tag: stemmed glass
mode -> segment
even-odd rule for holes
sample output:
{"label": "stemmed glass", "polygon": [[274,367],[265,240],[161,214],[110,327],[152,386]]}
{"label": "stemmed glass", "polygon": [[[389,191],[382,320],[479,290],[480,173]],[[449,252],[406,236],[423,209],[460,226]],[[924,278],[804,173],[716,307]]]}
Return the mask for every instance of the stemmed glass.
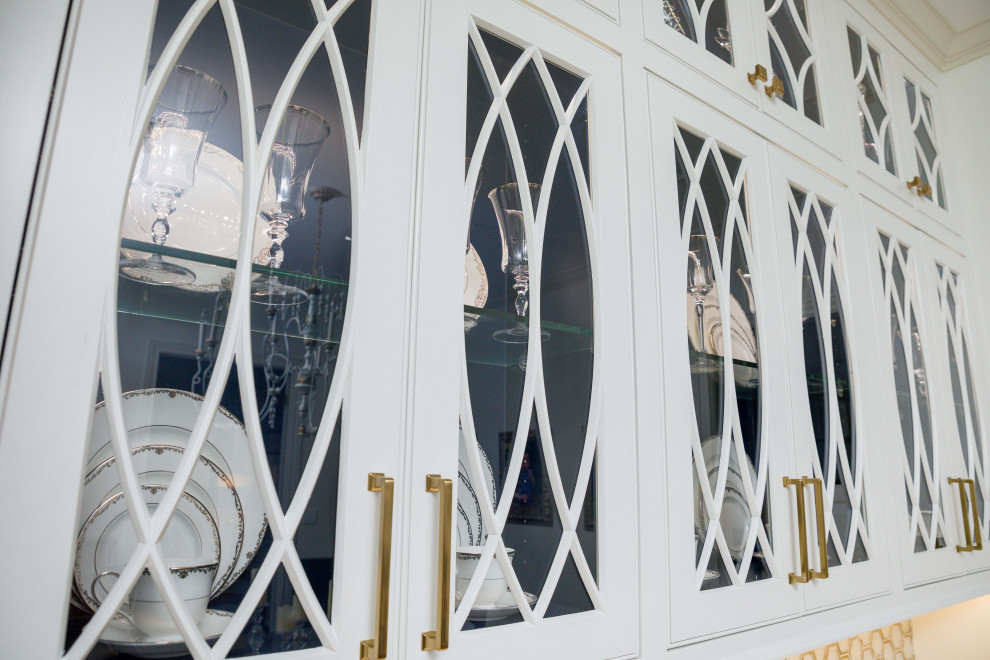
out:
{"label": "stemmed glass", "polygon": [[[708,294],[714,289],[714,270],[707,236],[703,234],[690,235],[688,249],[687,290],[695,306],[699,346],[698,353],[707,354],[704,323],[706,299]],[[706,362],[699,362],[691,368],[696,372],[718,370],[717,365],[711,365]],[[699,359],[705,359],[704,355]]]}
{"label": "stemmed glass", "polygon": [[[284,255],[282,244],[288,235],[287,226],[301,220],[305,214],[305,197],[308,181],[320,149],[330,133],[330,126],[323,117],[309,109],[289,104],[276,134],[265,175],[259,212],[270,225],[267,234],[271,241],[268,252],[269,268],[274,271],[280,268]],[[253,302],[270,305],[286,305],[303,303],[309,295],[301,289],[281,282],[273,271],[269,276],[252,283]],[[270,115],[271,104],[256,108],[257,129],[260,136]]]}
{"label": "stemmed glass", "polygon": [[[504,273],[512,274],[517,295],[515,301],[516,315],[521,318],[526,316],[528,305],[529,275],[528,253],[524,218],[518,184],[510,183],[494,189],[489,193],[489,198],[493,206],[498,223],[502,244],[502,255],[501,268]],[[495,339],[504,343],[528,343],[528,326],[520,321],[514,327],[497,331],[492,335]],[[541,188],[540,184],[530,183],[529,187],[533,208],[537,207]],[[540,336],[544,341],[550,337],[549,332],[541,329]]]}
{"label": "stemmed glass", "polygon": [[[177,65],[169,76],[159,97],[144,140],[140,170],[140,179],[151,187],[153,196],[151,205],[157,216],[150,229],[152,242],[156,245],[164,245],[170,231],[169,216],[175,211],[177,198],[193,186],[199,157],[207,134],[218,114],[227,101],[227,93],[221,84],[209,75],[195,69]],[[144,283],[166,285],[189,284],[195,280],[195,274],[187,268],[164,260],[158,253],[145,258],[132,258],[120,260],[120,271],[123,276]]]}

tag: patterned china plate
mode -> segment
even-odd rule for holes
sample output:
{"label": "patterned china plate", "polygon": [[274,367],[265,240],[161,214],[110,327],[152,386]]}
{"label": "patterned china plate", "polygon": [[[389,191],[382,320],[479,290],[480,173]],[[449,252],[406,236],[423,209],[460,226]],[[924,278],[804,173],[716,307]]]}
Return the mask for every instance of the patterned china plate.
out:
{"label": "patterned china plate", "polygon": [[[190,652],[179,634],[163,638],[149,638],[135,628],[112,624],[101,633],[100,641],[118,653],[145,658],[172,658],[186,655]],[[220,637],[230,623],[233,613],[221,610],[209,609],[199,627],[204,638],[209,644]]]}
{"label": "patterned china plate", "polygon": [[[75,586],[85,603],[95,612],[101,602],[93,592],[94,580],[100,573],[109,570],[118,570],[128,562],[137,544],[137,539],[128,514],[128,502],[123,492],[119,492],[106,499],[89,517],[78,534],[74,571]],[[159,543],[165,556],[169,558],[205,558],[216,562],[220,557],[220,538],[217,526],[204,504],[185,491]],[[155,510],[166,494],[168,486],[161,484],[146,484],[141,486],[144,501],[149,510]]]}
{"label": "patterned china plate", "polygon": [[[201,458],[213,463],[217,469],[209,480],[198,477],[199,465],[194,472],[195,480],[210,493],[217,506],[225,557],[228,548],[238,548],[232,572],[226,574],[223,563],[218,570],[218,578],[224,578],[212,595],[218,595],[237,579],[252,561],[260,546],[267,528],[264,506],[253,470],[247,435],[241,422],[223,407],[218,407],[209,430]],[[172,450],[167,453],[169,460],[155,461],[147,469],[174,471],[188,442],[190,433],[202,408],[203,396],[180,390],[157,388],[124,393],[121,402],[128,438],[132,453],[141,448],[157,444],[156,437],[167,437]],[[112,455],[107,411],[103,402],[95,410],[89,444],[90,462],[108,453]],[[240,509],[230,509],[221,505],[221,501],[232,501],[225,484],[217,471],[226,475],[239,502]],[[243,521],[243,528],[236,522],[241,516]]]}
{"label": "patterned china plate", "polygon": [[[469,248],[465,258],[465,275],[463,297],[463,305],[479,308],[484,308],[488,295],[488,284],[487,275],[482,261],[474,246],[469,244]],[[475,314],[464,313],[464,324],[465,332],[476,326],[479,315]]]}
{"label": "patterned china plate", "polygon": [[[746,477],[739,466],[735,447],[731,447],[729,453],[729,462],[722,508],[719,520],[729,551],[734,560],[738,560],[742,557],[749,534],[752,516],[745,494],[743,478],[749,478],[751,484],[755,483],[755,471],[748,455],[746,459]],[[715,435],[706,439],[701,445],[710,487],[713,493],[717,484],[719,465],[720,436]],[[696,519],[701,525],[699,533],[702,539],[708,530],[709,516],[700,492],[697,496],[698,506],[698,515]]]}
{"label": "patterned china plate", "polygon": [[[511,592],[507,591],[496,603],[489,605],[474,605],[471,609],[467,617],[467,621],[485,621],[490,622],[502,620],[518,613],[519,609]],[[527,592],[524,592],[528,604],[531,608],[537,601],[537,596]]]}
{"label": "patterned china plate", "polygon": [[[482,545],[487,535],[483,519],[481,506],[476,487],[471,481],[466,452],[466,439],[461,428],[460,432],[457,495],[457,546]],[[481,455],[486,490],[493,503],[497,502],[494,477],[492,466],[480,444],[476,447]]]}

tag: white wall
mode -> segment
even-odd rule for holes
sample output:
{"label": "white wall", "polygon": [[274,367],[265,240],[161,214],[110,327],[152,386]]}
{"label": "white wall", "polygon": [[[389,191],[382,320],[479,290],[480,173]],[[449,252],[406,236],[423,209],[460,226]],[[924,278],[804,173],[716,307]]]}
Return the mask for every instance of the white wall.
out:
{"label": "white wall", "polygon": [[[974,285],[969,288],[970,299],[978,308],[971,316],[975,332],[983,338],[982,346],[990,346],[990,271],[990,192],[990,91],[990,54],[945,73],[941,85],[946,115],[950,131],[947,151],[951,159],[948,174],[957,180],[952,189],[956,201],[949,200],[954,212],[962,215],[967,229],[967,253]],[[985,416],[990,413],[990,350],[983,348],[983,380],[982,403]]]}
{"label": "white wall", "polygon": [[990,656],[990,628],[987,624],[990,619],[990,595],[979,598],[935,611],[925,615],[912,619],[914,651],[916,660],[939,660],[943,659],[962,660],[982,660]]}

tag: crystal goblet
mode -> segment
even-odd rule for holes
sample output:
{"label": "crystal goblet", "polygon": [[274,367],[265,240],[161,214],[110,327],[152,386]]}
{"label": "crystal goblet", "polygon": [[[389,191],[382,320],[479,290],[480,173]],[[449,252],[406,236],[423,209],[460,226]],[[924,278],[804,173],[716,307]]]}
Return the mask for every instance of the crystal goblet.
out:
{"label": "crystal goblet", "polygon": [[[156,104],[143,145],[140,169],[140,179],[151,187],[153,196],[151,205],[157,215],[150,229],[152,242],[156,245],[164,245],[170,232],[169,217],[175,209],[177,198],[194,185],[198,161],[206,136],[218,114],[227,101],[227,94],[223,86],[211,76],[192,68],[177,65],[168,78]],[[173,285],[189,284],[195,280],[195,274],[187,268],[164,260],[159,253],[145,258],[131,258],[120,260],[120,274],[134,280],[150,284]]]}
{"label": "crystal goblet", "polygon": [[707,357],[708,351],[705,339],[705,309],[707,296],[715,287],[714,269],[708,244],[708,237],[704,234],[690,235],[688,249],[687,280],[687,291],[691,298],[695,308],[698,339],[698,352],[701,354],[692,366],[692,371],[696,373],[720,370],[720,366],[709,362]]}
{"label": "crystal goblet", "polygon": [[[322,145],[330,133],[330,126],[324,118],[312,110],[289,104],[278,128],[266,170],[259,212],[269,225],[268,236],[271,241],[268,252],[269,268],[273,271],[279,269],[284,257],[282,244],[288,235],[287,226],[301,220],[305,214],[305,196],[309,178]],[[252,284],[252,301],[268,305],[286,305],[303,303],[309,296],[302,289],[281,282],[274,272]],[[260,136],[270,116],[271,104],[256,108],[257,127]]]}
{"label": "crystal goblet", "polygon": [[[528,250],[525,229],[525,223],[519,188],[516,183],[509,183],[494,189],[489,194],[489,198],[493,206],[498,223],[502,244],[502,272],[513,275],[516,294],[515,307],[517,317],[525,318],[528,307],[529,275]],[[504,343],[528,343],[528,325],[519,320],[514,327],[496,331],[493,335],[495,339]],[[533,209],[537,207],[541,188],[539,184],[530,183],[529,188]],[[549,332],[540,329],[540,338],[544,341],[550,337]]]}

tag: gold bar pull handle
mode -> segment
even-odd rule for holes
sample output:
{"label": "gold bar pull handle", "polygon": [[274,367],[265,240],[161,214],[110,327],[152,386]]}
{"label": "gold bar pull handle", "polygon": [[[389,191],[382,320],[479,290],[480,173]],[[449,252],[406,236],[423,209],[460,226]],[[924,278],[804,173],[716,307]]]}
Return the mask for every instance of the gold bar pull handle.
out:
{"label": "gold bar pull handle", "polygon": [[965,490],[966,486],[966,480],[959,478],[948,478],[948,482],[950,486],[954,484],[958,485],[961,509],[962,508],[964,531],[966,542],[965,546],[956,545],[956,549],[958,553],[967,552],[972,552],[974,548],[968,519],[967,504],[967,498]]}
{"label": "gold bar pull handle", "polygon": [[375,639],[360,642],[360,660],[385,660],[387,651],[390,573],[394,479],[385,477],[384,473],[368,473],[368,491],[382,493],[381,499],[379,529],[378,570],[375,621]]}
{"label": "gold bar pull handle", "polygon": [[776,76],[773,76],[771,83],[766,86],[764,90],[768,98],[772,98],[775,93],[782,98],[785,93],[785,89],[783,80]]}
{"label": "gold bar pull handle", "polygon": [[767,69],[762,65],[756,64],[753,72],[747,74],[747,78],[750,84],[755,85],[757,80],[764,82],[768,81],[768,76]]}
{"label": "gold bar pull handle", "polygon": [[819,555],[820,571],[811,570],[809,575],[811,579],[827,579],[829,576],[827,550],[827,541],[823,503],[823,488],[821,479],[817,478],[806,478],[803,479],[805,485],[810,484],[814,486],[817,526],[817,536],[819,551]]}
{"label": "gold bar pull handle", "polygon": [[426,478],[426,491],[430,493],[440,493],[440,506],[438,544],[438,558],[437,567],[438,575],[436,600],[437,606],[437,630],[422,633],[421,650],[443,651],[449,648],[451,572],[452,554],[451,550],[452,532],[452,514],[453,492],[451,479],[443,479],[438,474],[429,474]]}
{"label": "gold bar pull handle", "polygon": [[975,483],[973,479],[966,479],[970,492],[971,508],[973,519],[973,536],[975,543],[973,549],[979,551],[983,549],[982,536],[980,526]]}
{"label": "gold bar pull handle", "polygon": [[807,542],[806,516],[804,498],[804,478],[793,479],[785,477],[782,482],[785,488],[792,486],[796,488],[800,554],[801,574],[789,573],[788,578],[789,584],[800,583],[805,583],[809,581],[808,555]]}

